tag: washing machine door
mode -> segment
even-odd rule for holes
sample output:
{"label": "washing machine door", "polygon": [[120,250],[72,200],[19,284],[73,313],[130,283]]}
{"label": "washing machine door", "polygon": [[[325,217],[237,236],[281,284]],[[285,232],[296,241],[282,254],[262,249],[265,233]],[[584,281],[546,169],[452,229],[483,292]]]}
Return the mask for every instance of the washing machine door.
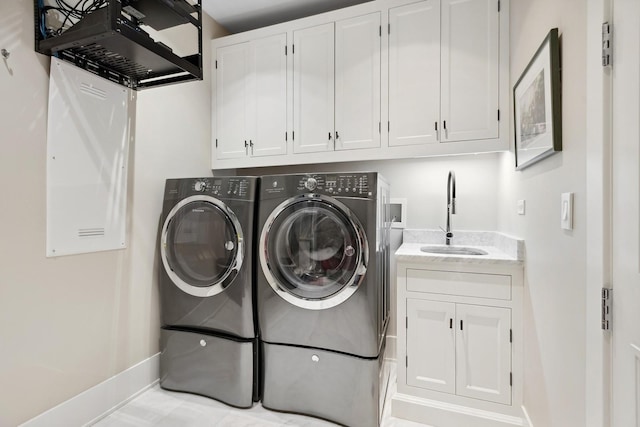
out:
{"label": "washing machine door", "polygon": [[221,292],[231,284],[242,264],[244,251],[244,238],[241,226],[234,212],[223,202],[210,196],[196,195],[184,199],[174,206],[165,220],[161,235],[161,257],[166,273],[175,285],[188,294],[199,297],[213,296]]}
{"label": "washing machine door", "polygon": [[368,260],[368,244],[363,227],[358,220],[347,207],[333,198],[320,195],[304,195],[292,198],[279,205],[270,215],[263,228],[260,240],[260,260],[263,271],[271,288],[281,297],[292,304],[303,308],[319,310],[333,307],[343,302],[355,293],[365,274]]}

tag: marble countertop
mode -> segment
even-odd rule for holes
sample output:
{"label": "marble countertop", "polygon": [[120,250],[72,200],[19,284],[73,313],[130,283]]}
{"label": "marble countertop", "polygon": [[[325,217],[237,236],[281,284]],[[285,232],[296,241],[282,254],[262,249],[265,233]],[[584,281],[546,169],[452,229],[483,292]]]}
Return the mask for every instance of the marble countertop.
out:
{"label": "marble countertop", "polygon": [[462,262],[476,264],[522,264],[524,260],[524,241],[499,232],[455,231],[451,246],[461,246],[485,250],[488,255],[470,255],[440,254],[421,252],[420,247],[427,245],[439,245],[444,246],[444,233],[440,230],[403,230],[403,243],[395,253],[396,261],[401,262]]}

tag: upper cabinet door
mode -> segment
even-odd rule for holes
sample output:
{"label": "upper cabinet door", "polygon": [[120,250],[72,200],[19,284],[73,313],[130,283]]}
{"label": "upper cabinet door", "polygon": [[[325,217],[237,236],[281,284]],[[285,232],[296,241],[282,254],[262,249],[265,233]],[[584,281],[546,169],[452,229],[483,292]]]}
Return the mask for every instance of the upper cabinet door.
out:
{"label": "upper cabinet door", "polygon": [[510,383],[511,363],[511,346],[510,342],[511,310],[507,308],[457,304],[456,309],[459,331],[457,335],[456,350],[457,360],[456,393],[460,395],[505,404],[511,404],[511,387]]}
{"label": "upper cabinet door", "polygon": [[249,72],[249,62],[250,42],[218,48],[217,51],[216,94],[216,158],[225,159],[244,157],[247,153],[246,145],[247,141],[246,122],[249,98],[249,83],[247,79]]}
{"label": "upper cabinet door", "polygon": [[442,104],[441,117],[443,129],[441,141],[457,141],[498,138],[498,112],[499,102],[498,98],[499,88],[498,84],[499,60],[499,19],[498,2],[494,0],[442,0]]}
{"label": "upper cabinet door", "polygon": [[440,118],[440,0],[426,1],[390,9],[389,16],[389,146],[397,146],[433,143],[438,142],[438,125]]}
{"label": "upper cabinet door", "polygon": [[334,130],[334,22],[293,32],[294,103],[293,112],[294,120],[293,139],[294,153],[306,153],[333,150],[334,146],[333,134]]}
{"label": "upper cabinet door", "polygon": [[380,25],[380,12],[336,22],[335,33],[335,70],[335,150],[380,147],[380,111],[381,107],[380,94],[381,90],[380,74],[381,70],[380,57],[381,30]]}
{"label": "upper cabinet door", "polygon": [[248,135],[250,142],[250,151],[252,156],[265,156],[286,154],[287,108],[287,76],[286,55],[285,51],[287,40],[286,34],[279,34],[252,41],[251,62],[252,69],[250,81],[251,93],[249,110]]}

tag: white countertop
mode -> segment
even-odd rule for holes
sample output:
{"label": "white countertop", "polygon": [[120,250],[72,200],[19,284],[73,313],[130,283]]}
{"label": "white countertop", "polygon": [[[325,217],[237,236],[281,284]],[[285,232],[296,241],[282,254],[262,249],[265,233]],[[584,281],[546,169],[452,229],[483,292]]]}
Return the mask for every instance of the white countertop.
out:
{"label": "white countertop", "polygon": [[396,261],[401,262],[416,262],[420,263],[435,262],[461,262],[475,264],[522,264],[524,260],[524,241],[498,232],[454,231],[454,236],[452,240],[452,246],[461,246],[485,250],[488,255],[470,255],[442,254],[422,252],[420,248],[427,245],[432,246],[444,246],[444,233],[439,230],[403,230],[403,243],[395,253]]}

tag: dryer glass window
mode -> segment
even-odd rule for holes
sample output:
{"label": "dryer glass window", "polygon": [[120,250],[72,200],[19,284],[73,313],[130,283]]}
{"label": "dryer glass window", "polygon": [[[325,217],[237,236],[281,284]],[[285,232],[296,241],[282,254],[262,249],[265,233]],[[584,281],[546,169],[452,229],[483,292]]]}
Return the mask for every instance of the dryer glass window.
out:
{"label": "dryer glass window", "polygon": [[269,258],[274,260],[274,273],[282,288],[294,296],[306,299],[325,299],[341,291],[349,282],[356,272],[360,255],[360,249],[355,231],[343,213],[329,204],[317,201],[309,201],[295,204],[287,208],[276,218],[271,228],[273,234],[268,243]]}
{"label": "dryer glass window", "polygon": [[193,286],[208,287],[220,281],[232,265],[236,257],[238,247],[236,230],[227,215],[219,208],[213,204],[202,201],[188,203],[178,211],[167,228],[167,260],[173,271],[185,282]]}

